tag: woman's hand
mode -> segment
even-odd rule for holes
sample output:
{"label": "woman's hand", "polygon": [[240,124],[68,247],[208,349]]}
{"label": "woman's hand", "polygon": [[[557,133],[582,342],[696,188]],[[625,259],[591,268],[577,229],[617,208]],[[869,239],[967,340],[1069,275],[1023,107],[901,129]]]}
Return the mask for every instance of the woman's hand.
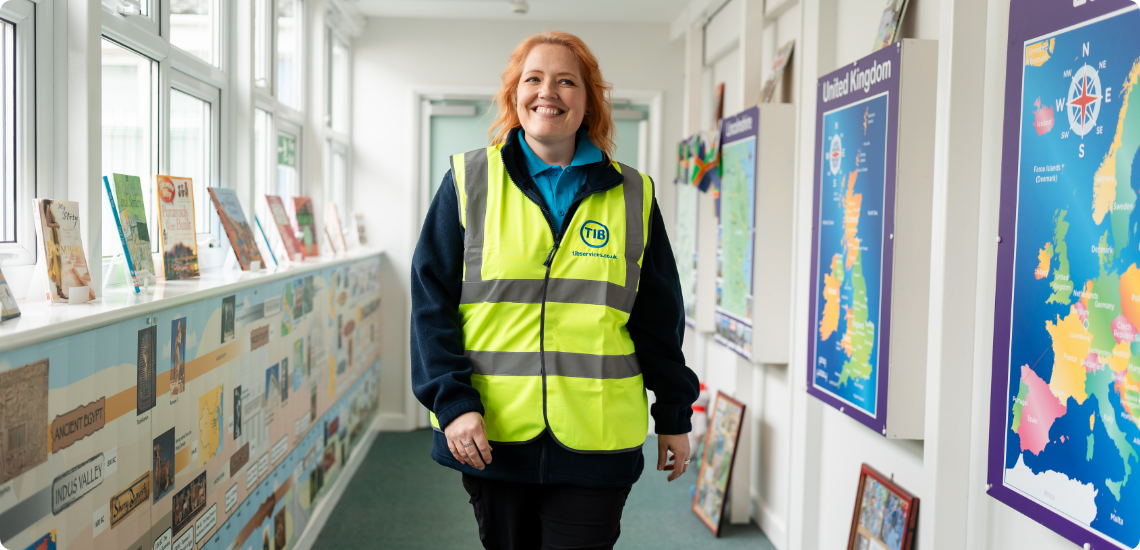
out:
{"label": "woman's hand", "polygon": [[486,437],[483,417],[477,412],[472,411],[458,417],[445,427],[444,433],[451,451],[455,459],[461,463],[469,465],[479,470],[483,470],[486,464],[491,464],[491,449]]}
{"label": "woman's hand", "polygon": [[[657,471],[672,471],[666,480],[670,482],[680,477],[687,469],[690,451],[689,443],[687,434],[680,434],[676,435],[658,435],[658,457]],[[671,459],[672,463],[667,464],[667,458]],[[671,452],[672,456],[667,455]]]}

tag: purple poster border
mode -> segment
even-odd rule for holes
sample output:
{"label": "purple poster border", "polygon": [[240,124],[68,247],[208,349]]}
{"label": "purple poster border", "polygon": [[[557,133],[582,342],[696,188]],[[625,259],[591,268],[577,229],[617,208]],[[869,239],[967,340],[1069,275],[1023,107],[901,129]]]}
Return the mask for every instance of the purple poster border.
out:
{"label": "purple poster border", "polygon": [[[815,158],[812,228],[811,281],[808,348],[807,389],[808,393],[863,424],[880,435],[885,435],[888,391],[888,368],[889,364],[893,265],[893,240],[887,237],[894,233],[895,197],[897,162],[899,95],[903,40],[821,77],[817,83]],[[823,141],[826,135],[822,132],[823,114],[881,94],[888,91],[888,108],[885,184],[883,196],[884,206],[882,245],[883,254],[881,271],[878,352],[876,416],[872,416],[815,387],[815,343],[818,335],[817,308],[817,292],[819,277],[820,229],[819,220],[821,205]],[[824,83],[836,78],[843,79],[852,69],[890,61],[896,69],[891,72],[891,77],[872,85],[867,89],[857,89],[840,98],[831,98],[825,103],[823,93]]]}
{"label": "purple poster border", "polygon": [[1020,161],[1020,132],[1024,45],[1026,41],[1135,5],[1131,0],[1100,0],[1075,6],[1074,0],[1011,0],[1010,6],[1003,130],[999,231],[993,342],[987,494],[1078,545],[1088,544],[1090,549],[1117,548],[1121,545],[1039,504],[1004,484],[1004,461],[1006,437],[1006,397],[1010,375],[1009,358],[1011,331],[1018,186],[1018,169]]}
{"label": "purple poster border", "polygon": [[[759,168],[759,134],[760,112],[758,106],[753,106],[735,115],[720,120],[720,139],[721,161],[722,163],[724,146],[751,138],[756,139],[756,168]],[[718,305],[714,309],[714,340],[751,362],[752,357],[750,353],[745,353],[740,346],[732,343],[715,332],[718,317],[723,316],[749,327],[750,340],[755,336],[752,332],[754,324],[752,319],[744,319],[726,311]],[[755,224],[757,212],[755,187],[758,183],[759,170],[754,169],[755,177],[753,195],[751,258],[753,263],[749,284],[751,296],[755,296],[755,241],[757,237],[755,233]],[[718,255],[722,248],[720,196],[719,190],[722,184],[718,179],[716,213],[718,220]],[[748,128],[729,134],[733,131],[746,120]]]}

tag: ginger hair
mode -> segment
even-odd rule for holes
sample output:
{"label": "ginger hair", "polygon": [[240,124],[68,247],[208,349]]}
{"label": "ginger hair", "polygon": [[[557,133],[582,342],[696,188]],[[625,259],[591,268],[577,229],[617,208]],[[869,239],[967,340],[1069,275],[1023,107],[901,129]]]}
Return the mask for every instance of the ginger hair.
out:
{"label": "ginger hair", "polygon": [[612,158],[615,148],[615,128],[611,115],[611,84],[604,80],[597,59],[585,43],[575,35],[559,31],[550,31],[533,35],[523,40],[512,53],[502,74],[502,84],[494,99],[499,115],[488,131],[492,145],[503,144],[511,130],[521,126],[516,109],[517,92],[526,58],[535,46],[546,44],[562,46],[570,50],[578,60],[587,95],[587,109],[582,122],[588,129],[587,136],[608,158]]}

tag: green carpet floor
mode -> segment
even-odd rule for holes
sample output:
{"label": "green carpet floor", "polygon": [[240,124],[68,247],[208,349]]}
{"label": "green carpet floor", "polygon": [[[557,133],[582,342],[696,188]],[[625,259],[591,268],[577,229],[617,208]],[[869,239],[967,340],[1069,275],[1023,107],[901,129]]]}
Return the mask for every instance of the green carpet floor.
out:
{"label": "green carpet floor", "polygon": [[[367,549],[420,549],[477,550],[481,548],[476,523],[458,472],[438,465],[430,459],[431,431],[423,430],[409,433],[381,433],[317,539],[314,548],[344,550]],[[634,487],[623,513],[621,538],[616,548],[624,550],[654,549],[659,550],[702,548],[767,550],[774,548],[755,524],[723,526],[721,539],[716,539],[691,511],[690,487],[696,480],[695,468],[673,483],[666,483],[664,474],[648,468]],[[656,463],[656,443],[652,437],[645,444],[647,465]]]}

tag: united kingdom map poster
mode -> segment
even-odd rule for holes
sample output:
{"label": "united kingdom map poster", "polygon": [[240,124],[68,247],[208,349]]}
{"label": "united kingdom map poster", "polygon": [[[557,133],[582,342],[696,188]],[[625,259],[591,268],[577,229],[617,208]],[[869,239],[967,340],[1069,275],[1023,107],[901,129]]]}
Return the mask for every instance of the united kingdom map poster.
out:
{"label": "united kingdom map poster", "polygon": [[1137,190],[1140,185],[1140,113],[1136,85],[1140,77],[1140,9],[1130,1],[1015,0],[1011,3],[1004,120],[1001,202],[995,309],[988,493],[1081,546],[1133,548],[1140,546],[1140,366],[1140,241]]}
{"label": "united kingdom map poster", "polygon": [[753,302],[753,276],[755,241],[755,205],[759,108],[753,107],[723,120],[721,126],[721,175],[717,191],[718,234],[715,320],[714,339],[747,359],[752,358]]}
{"label": "united kingdom map poster", "polygon": [[821,78],[817,103],[816,152],[810,310],[808,392],[879,433],[884,431],[886,422],[887,360],[889,341],[890,296],[893,250],[890,234],[893,230],[901,48],[891,46]]}

